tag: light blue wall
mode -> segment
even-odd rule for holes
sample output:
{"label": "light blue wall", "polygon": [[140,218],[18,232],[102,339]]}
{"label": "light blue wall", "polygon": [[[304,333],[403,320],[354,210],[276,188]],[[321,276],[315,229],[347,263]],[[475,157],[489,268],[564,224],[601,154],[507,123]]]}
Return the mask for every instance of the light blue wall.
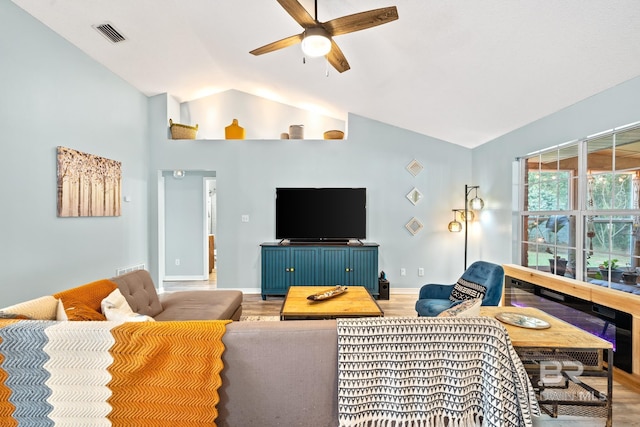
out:
{"label": "light blue wall", "polygon": [[[487,206],[470,237],[469,261],[479,258],[501,263],[512,261],[512,162],[516,156],[640,119],[640,78],[625,83],[472,150],[354,115],[347,117],[348,141],[281,141],[277,140],[215,141],[168,141],[168,118],[180,116],[180,104],[163,94],[148,99],[8,1],[0,3],[0,93],[2,144],[0,193],[3,201],[0,210],[0,307],[115,274],[115,269],[144,262],[155,275],[158,270],[158,170],[211,170],[217,173],[218,213],[219,282],[221,287],[255,288],[260,284],[259,243],[274,240],[274,189],[279,186],[362,186],[368,189],[368,240],[380,243],[380,268],[386,271],[393,287],[417,287],[426,282],[452,282],[462,272],[463,235],[446,232],[452,208],[462,208],[465,184],[479,185]],[[58,144],[123,162],[122,194],[132,199],[124,204],[121,218],[56,218],[55,148]],[[424,229],[414,238],[403,226],[414,216],[424,223]],[[416,207],[404,196],[415,186],[426,196]],[[404,167],[415,158],[426,168],[415,178]],[[426,277],[417,277],[417,268],[425,267]],[[250,223],[241,223],[242,214],[250,215]],[[399,276],[400,267],[407,269],[407,276]]]}
{"label": "light blue wall", "polygon": [[[312,140],[297,141],[285,140],[212,140],[176,141],[167,139],[167,118],[176,113],[176,101],[165,95],[159,95],[150,99],[150,109],[155,115],[150,119],[151,149],[150,179],[154,179],[159,170],[191,169],[216,171],[218,230],[216,234],[218,286],[226,288],[258,288],[260,284],[260,243],[275,240],[275,187],[367,187],[368,209],[367,241],[380,243],[380,269],[385,270],[394,287],[418,287],[426,281],[454,281],[462,270],[463,236],[449,233],[446,227],[451,218],[451,209],[461,204],[463,195],[450,191],[453,187],[463,192],[464,185],[471,177],[471,150],[355,115],[348,116],[348,140],[336,141]],[[424,225],[424,229],[414,238],[404,226],[415,215]],[[405,168],[415,158],[424,165],[424,171],[414,178]],[[426,197],[415,206],[405,197],[416,186]],[[418,277],[418,267],[427,269],[427,277]],[[150,206],[157,206],[157,196],[152,193]],[[249,223],[240,222],[242,215],[249,215]],[[156,266],[157,258],[152,249],[152,265]],[[272,114],[277,105],[266,105]],[[401,267],[407,270],[407,276],[400,276]]]}
{"label": "light blue wall", "polygon": [[512,207],[514,203],[512,181],[512,164],[516,157],[520,157],[532,152],[566,142],[573,141],[603,131],[635,122],[640,121],[640,78],[635,78],[608,90],[600,93],[494,140],[473,150],[473,167],[475,183],[481,186],[488,203],[486,215],[483,219],[483,237],[479,251],[481,258],[517,262],[516,247],[517,234],[512,231],[516,229]]}
{"label": "light blue wall", "polygon": [[[17,7],[10,1],[0,1],[0,143],[2,147],[0,190],[2,201],[0,205],[0,307],[102,278],[114,276],[116,268],[148,262],[147,203],[148,138],[147,133],[147,98]],[[122,195],[131,197],[132,202],[122,203],[122,217],[81,218],[56,218],[56,146],[64,146],[122,162]]]}

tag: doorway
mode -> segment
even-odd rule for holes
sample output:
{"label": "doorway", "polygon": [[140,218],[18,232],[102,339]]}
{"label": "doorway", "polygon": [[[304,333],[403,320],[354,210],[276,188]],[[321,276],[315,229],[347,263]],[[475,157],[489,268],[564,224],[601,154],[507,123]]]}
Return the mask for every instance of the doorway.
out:
{"label": "doorway", "polygon": [[217,234],[217,200],[216,179],[205,177],[205,188],[206,210],[205,216],[206,220],[208,251],[208,278],[209,284],[215,286],[217,283],[217,248],[215,238]]}
{"label": "doorway", "polygon": [[181,170],[179,171],[161,171],[159,175],[158,196],[158,232],[159,276],[163,289],[171,288],[176,290],[180,288],[191,289],[199,288],[208,289],[216,286],[218,269],[217,260],[218,244],[216,240],[217,220],[216,171]]}

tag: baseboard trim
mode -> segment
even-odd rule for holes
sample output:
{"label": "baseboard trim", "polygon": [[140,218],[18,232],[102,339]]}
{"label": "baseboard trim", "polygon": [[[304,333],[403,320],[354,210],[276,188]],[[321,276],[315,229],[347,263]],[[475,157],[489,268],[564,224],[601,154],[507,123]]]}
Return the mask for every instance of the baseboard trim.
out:
{"label": "baseboard trim", "polygon": [[390,285],[390,293],[391,295],[396,294],[415,294],[417,299],[419,292],[420,288],[394,288]]}
{"label": "baseboard trim", "polygon": [[168,282],[179,281],[197,281],[208,280],[209,278],[208,276],[198,275],[191,275],[189,276],[166,276],[161,280],[164,281]]}

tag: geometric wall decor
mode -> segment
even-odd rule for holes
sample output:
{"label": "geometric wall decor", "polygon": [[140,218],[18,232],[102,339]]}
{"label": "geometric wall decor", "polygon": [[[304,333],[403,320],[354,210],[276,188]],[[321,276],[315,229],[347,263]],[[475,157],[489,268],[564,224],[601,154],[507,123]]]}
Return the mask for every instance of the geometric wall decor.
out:
{"label": "geometric wall decor", "polygon": [[64,147],[57,147],[57,217],[113,216],[121,216],[121,162],[101,157]]}
{"label": "geometric wall decor", "polygon": [[413,176],[417,176],[423,169],[423,167],[418,161],[414,159],[406,166],[406,168]]}
{"label": "geometric wall decor", "polygon": [[423,197],[422,193],[416,188],[414,187],[406,196],[409,201],[415,205],[420,201]]}
{"label": "geometric wall decor", "polygon": [[423,225],[419,220],[414,217],[408,222],[405,226],[409,232],[413,235],[415,235],[421,231],[423,227]]}

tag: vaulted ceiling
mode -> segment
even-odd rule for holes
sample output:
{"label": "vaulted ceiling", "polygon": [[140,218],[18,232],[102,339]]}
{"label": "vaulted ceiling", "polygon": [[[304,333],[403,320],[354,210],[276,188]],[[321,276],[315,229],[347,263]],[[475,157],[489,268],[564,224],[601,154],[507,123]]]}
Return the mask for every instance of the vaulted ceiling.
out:
{"label": "vaulted ceiling", "polygon": [[[317,0],[319,22],[376,8],[396,5],[400,19],[377,27],[334,37],[352,68],[342,74],[335,71],[324,58],[303,59],[299,44],[257,57],[248,51],[303,31],[275,0],[13,0],[16,4],[148,96],[167,92],[184,102],[231,88],[343,119],[352,113],[472,148],[640,75],[640,0]],[[113,44],[91,26],[108,22],[127,38],[124,42]],[[313,17],[314,1],[299,0]]]}

